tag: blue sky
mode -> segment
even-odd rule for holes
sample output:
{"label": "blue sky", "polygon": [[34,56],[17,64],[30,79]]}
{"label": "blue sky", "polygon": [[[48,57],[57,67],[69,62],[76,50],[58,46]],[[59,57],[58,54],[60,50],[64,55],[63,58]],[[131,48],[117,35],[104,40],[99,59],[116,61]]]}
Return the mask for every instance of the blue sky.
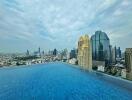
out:
{"label": "blue sky", "polygon": [[55,48],[60,48],[58,49],[66,48],[73,49],[71,48],[77,47],[77,41],[80,36],[84,34],[88,34],[90,37],[97,30],[101,30],[107,33],[110,39],[111,44],[114,46],[116,45],[121,47],[123,50],[127,47],[132,47],[132,41],[131,43],[132,37],[132,0],[0,0],[0,52],[23,52],[27,49],[31,50],[35,50],[40,46],[42,49],[47,50]]}

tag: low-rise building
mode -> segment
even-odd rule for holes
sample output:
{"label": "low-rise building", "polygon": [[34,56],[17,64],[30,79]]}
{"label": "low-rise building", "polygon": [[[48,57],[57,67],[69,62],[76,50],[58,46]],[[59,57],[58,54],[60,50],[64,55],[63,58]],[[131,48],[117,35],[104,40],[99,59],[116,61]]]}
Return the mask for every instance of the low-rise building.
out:
{"label": "low-rise building", "polygon": [[69,63],[72,64],[74,64],[75,65],[77,61],[77,59],[75,58],[71,58],[73,59],[69,59]]}

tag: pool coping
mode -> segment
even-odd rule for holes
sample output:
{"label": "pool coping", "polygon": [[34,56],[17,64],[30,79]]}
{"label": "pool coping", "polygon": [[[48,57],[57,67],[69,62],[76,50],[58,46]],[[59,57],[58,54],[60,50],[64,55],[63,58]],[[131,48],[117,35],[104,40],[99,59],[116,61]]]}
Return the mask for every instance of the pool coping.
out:
{"label": "pool coping", "polygon": [[[131,92],[132,92],[132,81],[124,79],[120,77],[113,76],[102,72],[91,70],[93,71],[89,71],[85,70],[84,71],[87,73],[91,72],[95,74],[96,76],[102,80],[103,80],[109,83],[117,86],[127,90]],[[80,68],[79,65],[75,65],[67,63],[66,64],[72,65],[72,66],[81,70],[83,70],[83,69]]]}

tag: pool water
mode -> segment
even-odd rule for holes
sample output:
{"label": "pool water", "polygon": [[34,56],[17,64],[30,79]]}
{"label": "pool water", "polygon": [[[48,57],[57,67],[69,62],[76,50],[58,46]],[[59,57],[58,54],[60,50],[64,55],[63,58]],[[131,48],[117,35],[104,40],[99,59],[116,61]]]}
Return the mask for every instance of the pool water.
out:
{"label": "pool water", "polygon": [[77,68],[72,65],[61,63],[50,63],[48,64],[44,64],[21,67],[3,68],[0,69],[0,100],[132,100],[132,91],[126,89],[114,84],[104,80],[99,76],[93,72],[86,72]]}

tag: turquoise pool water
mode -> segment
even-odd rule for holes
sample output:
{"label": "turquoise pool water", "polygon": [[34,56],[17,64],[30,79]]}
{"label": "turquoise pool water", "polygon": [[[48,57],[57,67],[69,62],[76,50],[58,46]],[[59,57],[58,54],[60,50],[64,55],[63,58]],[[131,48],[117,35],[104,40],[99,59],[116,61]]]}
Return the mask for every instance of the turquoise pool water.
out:
{"label": "turquoise pool water", "polygon": [[8,68],[1,68],[0,71],[0,100],[132,100],[132,91],[121,87],[122,86],[115,85],[114,82],[110,83],[107,81],[102,79],[101,77],[94,73],[86,72],[83,71],[70,65],[62,63],[48,63],[50,64],[33,65],[29,67],[26,67],[28,66],[16,68],[18,67]]}

